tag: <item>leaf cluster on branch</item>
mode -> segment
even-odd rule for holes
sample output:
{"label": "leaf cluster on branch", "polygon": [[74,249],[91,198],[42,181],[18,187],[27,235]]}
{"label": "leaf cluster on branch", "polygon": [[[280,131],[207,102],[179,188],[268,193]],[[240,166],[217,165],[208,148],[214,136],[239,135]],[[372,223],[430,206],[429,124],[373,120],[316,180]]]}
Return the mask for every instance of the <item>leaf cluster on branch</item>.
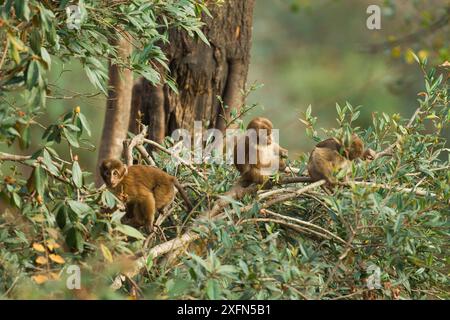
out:
{"label": "leaf cluster on branch", "polygon": [[[442,133],[449,125],[448,83],[432,70],[425,74],[425,91],[419,94],[418,107],[409,120],[385,114],[373,114],[373,125],[363,129],[355,126],[360,111],[349,104],[337,106],[338,128],[326,131],[327,135],[343,137],[355,132],[379,155],[371,163],[355,162],[352,167],[351,178],[338,184],[331,195],[319,188],[325,181],[310,183],[303,174],[307,157],[291,161],[289,172],[272,178],[264,187],[255,185],[245,188],[236,185],[238,174],[231,166],[207,163],[195,166],[178,160],[169,149],[174,143],[168,139],[165,146],[146,139],[145,131],[125,141],[125,162],[156,165],[179,179],[197,205],[190,214],[176,200],[166,215],[158,216],[156,232],[149,235],[120,222],[125,212],[122,204],[105,188],[96,189],[90,176],[79,164],[77,152],[87,144],[90,126],[79,107],[63,115],[58,122],[43,129],[43,146],[33,154],[25,156],[0,152],[0,161],[11,166],[2,166],[3,179],[0,183],[0,192],[4,213],[0,215],[0,291],[7,297],[30,297],[34,295],[58,297],[97,298],[130,296],[152,298],[268,299],[423,298],[447,298],[448,268],[446,249],[449,234],[450,166],[447,142]],[[67,290],[65,281],[70,265],[81,266],[83,290]],[[312,110],[308,109],[302,121],[307,127],[306,133],[313,139],[319,138]],[[61,156],[52,148],[56,144],[65,144],[69,150],[68,157]],[[31,167],[31,174],[22,177],[20,167]],[[150,145],[155,148],[151,153],[145,148]],[[380,270],[376,279],[372,270]]]}

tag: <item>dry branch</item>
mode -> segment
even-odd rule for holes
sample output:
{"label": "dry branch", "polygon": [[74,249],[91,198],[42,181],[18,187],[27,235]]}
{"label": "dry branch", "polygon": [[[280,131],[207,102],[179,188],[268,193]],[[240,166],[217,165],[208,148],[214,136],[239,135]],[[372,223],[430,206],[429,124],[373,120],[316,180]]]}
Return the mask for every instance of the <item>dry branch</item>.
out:
{"label": "dry branch", "polygon": [[[283,219],[290,220],[298,224],[300,224],[307,227],[316,229],[322,232],[328,236],[333,238],[346,245],[346,241],[326,229],[312,223],[305,221],[289,216],[282,215],[266,209],[262,209],[261,212],[262,214],[271,215],[275,217]],[[322,237],[325,237],[325,235],[321,234]]]}
{"label": "dry branch", "polygon": [[24,161],[32,158],[30,157],[32,156],[17,155],[1,152],[0,153],[0,161]]}
{"label": "dry branch", "polygon": [[138,151],[144,158],[149,165],[156,166],[154,161],[143,146],[144,139],[147,134],[148,127],[144,125],[142,131],[131,139],[127,139],[123,141],[123,151],[126,164],[130,167],[133,163],[133,157],[132,152],[135,147]]}

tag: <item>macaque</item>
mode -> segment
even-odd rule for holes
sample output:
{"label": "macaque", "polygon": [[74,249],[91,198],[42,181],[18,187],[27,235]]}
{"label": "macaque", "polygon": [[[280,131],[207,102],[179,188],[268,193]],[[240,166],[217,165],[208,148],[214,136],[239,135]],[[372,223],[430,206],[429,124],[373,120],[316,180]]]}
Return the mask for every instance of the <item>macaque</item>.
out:
{"label": "macaque", "polygon": [[327,181],[328,186],[335,184],[337,182],[334,174],[350,167],[353,160],[360,158],[364,160],[373,160],[375,156],[375,152],[373,150],[369,149],[364,150],[364,145],[362,140],[354,133],[351,138],[350,145],[349,147],[345,148],[339,140],[335,138],[330,138],[320,142],[317,144],[311,153],[308,164],[308,172],[313,181],[317,181],[323,179]]}
{"label": "macaque", "polygon": [[166,208],[174,199],[176,186],[186,204],[188,210],[192,210],[192,205],[186,193],[176,178],[155,167],[140,165],[133,165],[128,167],[119,160],[115,159],[108,159],[101,162],[100,173],[107,187],[122,201],[126,204],[126,208],[127,214],[131,216],[133,224],[140,226],[145,225],[150,233],[153,229],[153,225],[156,211]]}
{"label": "macaque", "polygon": [[[275,142],[272,141],[272,131],[273,127],[272,123],[268,118],[258,117],[250,121],[247,127],[247,133],[253,129],[257,138],[252,140],[247,134],[239,139],[237,139],[237,143],[234,147],[234,164],[241,175],[240,182],[242,186],[246,187],[252,183],[263,184],[268,176],[273,173],[274,169],[283,171],[286,167],[284,159],[287,155],[287,150],[281,147]],[[244,146],[245,156],[243,161],[239,161],[238,154],[239,149],[238,146],[241,142]],[[251,154],[255,155],[256,159],[252,159]]]}

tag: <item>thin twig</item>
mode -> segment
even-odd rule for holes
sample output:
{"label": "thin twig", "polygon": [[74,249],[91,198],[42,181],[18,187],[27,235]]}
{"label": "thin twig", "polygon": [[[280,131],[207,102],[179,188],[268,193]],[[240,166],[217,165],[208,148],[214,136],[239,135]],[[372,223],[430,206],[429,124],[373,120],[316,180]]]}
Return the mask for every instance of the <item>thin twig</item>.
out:
{"label": "thin twig", "polygon": [[276,217],[293,221],[299,224],[313,228],[317,228],[316,229],[321,231],[331,237],[339,241],[344,244],[346,244],[346,241],[326,229],[312,223],[305,221],[289,216],[282,215],[266,209],[262,209],[261,212],[263,214],[268,214]]}
{"label": "thin twig", "polygon": [[2,53],[2,57],[0,61],[0,73],[1,75],[1,70],[5,61],[6,57],[9,44],[9,40],[10,39],[6,38],[5,43],[5,47]]}
{"label": "thin twig", "polygon": [[166,153],[170,155],[197,174],[202,178],[207,181],[207,178],[196,168],[191,164],[174,153],[153,140],[145,139],[143,139],[144,142],[149,144]]}
{"label": "thin twig", "polygon": [[250,219],[245,219],[240,221],[238,224],[241,224],[251,222],[271,222],[286,226],[296,231],[309,233],[329,240],[331,238],[330,237],[314,230],[295,224],[287,222],[284,220],[269,218],[248,218]]}
{"label": "thin twig", "polygon": [[359,185],[376,188],[380,188],[384,189],[397,191],[407,193],[413,193],[420,196],[429,196],[434,197],[437,195],[420,188],[409,188],[397,186],[390,186],[392,185],[378,183],[362,181],[345,181],[347,182],[343,182],[339,183],[342,185],[349,186]]}
{"label": "thin twig", "polygon": [[[386,156],[388,156],[392,155],[393,150],[396,148],[401,139],[401,137],[398,137],[396,141],[385,149],[375,155],[375,159]],[[414,121],[419,114],[421,110],[420,106],[419,108],[417,108],[412,116],[408,122],[406,129],[409,129],[412,125]]]}

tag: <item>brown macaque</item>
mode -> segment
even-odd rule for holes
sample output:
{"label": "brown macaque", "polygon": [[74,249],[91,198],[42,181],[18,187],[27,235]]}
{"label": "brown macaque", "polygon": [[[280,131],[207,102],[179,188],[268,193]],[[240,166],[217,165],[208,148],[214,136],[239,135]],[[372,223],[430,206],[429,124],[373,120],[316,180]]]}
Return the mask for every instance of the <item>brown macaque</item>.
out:
{"label": "brown macaque", "polygon": [[107,159],[102,161],[100,168],[100,173],[107,187],[122,201],[126,203],[126,207],[127,215],[131,216],[132,223],[138,226],[145,225],[150,233],[153,229],[153,224],[155,217],[156,211],[166,208],[174,200],[176,187],[186,204],[189,211],[193,208],[191,203],[186,193],[176,178],[155,167],[140,165],[133,165],[128,167],[119,160],[115,159]]}
{"label": "brown macaque", "polygon": [[[252,129],[256,134],[256,139],[251,139],[247,134],[238,139],[234,147],[234,164],[241,175],[240,184],[245,187],[253,183],[262,184],[266,181],[268,175],[267,171],[271,171],[275,168],[282,172],[286,167],[284,159],[287,155],[287,150],[281,147],[276,143],[272,141],[272,133],[273,127],[272,123],[268,118],[258,117],[250,121],[247,127],[247,133]],[[244,146],[245,155],[243,161],[238,161],[239,144],[245,145]],[[249,157],[252,152],[256,159]]]}
{"label": "brown macaque", "polygon": [[364,142],[354,133],[351,138],[350,145],[346,148],[337,138],[330,138],[320,142],[317,144],[311,153],[308,164],[308,172],[313,181],[317,181],[323,179],[327,181],[328,186],[335,184],[337,182],[334,174],[342,170],[350,167],[352,161],[356,159],[373,160],[375,156],[375,152],[373,150],[369,149],[364,150]]}

